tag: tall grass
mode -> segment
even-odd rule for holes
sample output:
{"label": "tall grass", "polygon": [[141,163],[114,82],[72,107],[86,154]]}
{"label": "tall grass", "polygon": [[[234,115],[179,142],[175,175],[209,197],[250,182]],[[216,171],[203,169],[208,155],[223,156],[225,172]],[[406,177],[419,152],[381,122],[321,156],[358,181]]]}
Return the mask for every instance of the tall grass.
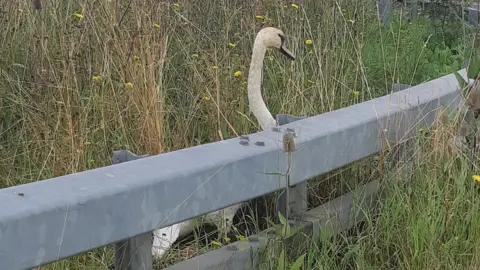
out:
{"label": "tall grass", "polygon": [[[315,115],[390,93],[392,83],[416,84],[447,74],[460,68],[469,44],[468,30],[458,31],[458,38],[452,45],[439,47],[431,42],[432,33],[427,20],[421,18],[410,25],[396,12],[390,29],[377,22],[375,2],[366,0],[310,1],[291,2],[271,0],[249,0],[177,1],[69,1],[35,0],[42,6],[32,5],[31,1],[4,1],[0,7],[1,26],[0,39],[0,188],[108,165],[113,150],[124,148],[139,154],[157,154],[261,130],[249,110],[246,95],[246,81],[253,41],[257,30],[265,26],[274,26],[283,30],[288,37],[287,45],[297,56],[296,62],[285,60],[279,53],[272,51],[267,53],[263,84],[266,102],[272,113],[286,113],[296,115]],[[62,269],[71,268],[105,267],[111,260],[111,252],[104,248],[104,252],[81,256],[73,261],[64,261],[54,266]],[[321,194],[314,194],[319,202],[334,194],[340,184],[331,179],[357,181],[349,175],[372,175],[354,172],[348,175],[343,169],[323,177],[330,187]],[[238,71],[242,73],[238,78],[232,75]],[[402,221],[415,221],[412,216]]]}
{"label": "tall grass", "polygon": [[[373,211],[356,207],[358,211],[366,211],[366,220],[356,228],[335,236],[324,231],[320,233],[320,242],[309,242],[306,254],[307,258],[303,269],[479,269],[480,259],[478,252],[480,241],[479,219],[475,217],[479,210],[480,196],[480,184],[473,180],[469,162],[463,157],[463,153],[452,147],[451,141],[455,135],[455,125],[451,123],[443,124],[437,123],[433,128],[417,137],[411,167],[387,173],[382,179],[381,191],[383,199],[378,202],[377,210]],[[264,257],[263,269],[274,269],[278,263],[276,259]]]}

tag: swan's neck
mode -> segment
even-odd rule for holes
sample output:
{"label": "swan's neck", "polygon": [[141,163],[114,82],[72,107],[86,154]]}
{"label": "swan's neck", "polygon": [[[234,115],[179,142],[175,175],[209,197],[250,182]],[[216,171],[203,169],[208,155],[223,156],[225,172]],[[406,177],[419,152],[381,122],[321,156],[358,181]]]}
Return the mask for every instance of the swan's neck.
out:
{"label": "swan's neck", "polygon": [[252,56],[249,73],[247,89],[248,89],[248,97],[249,105],[250,109],[260,124],[263,130],[269,130],[277,124],[275,120],[267,108],[262,96],[261,91],[261,86],[263,63],[264,58],[266,50],[265,46],[264,46],[260,36],[257,36],[254,44]]}

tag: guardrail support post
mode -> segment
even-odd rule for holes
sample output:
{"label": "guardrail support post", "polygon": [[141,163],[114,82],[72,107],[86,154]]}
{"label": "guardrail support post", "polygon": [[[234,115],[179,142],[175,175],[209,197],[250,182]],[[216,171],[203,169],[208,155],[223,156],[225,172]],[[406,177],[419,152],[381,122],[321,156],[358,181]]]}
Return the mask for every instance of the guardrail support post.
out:
{"label": "guardrail support post", "polygon": [[479,10],[480,4],[478,3],[473,3],[467,8],[468,12],[468,22],[470,25],[477,26],[479,22]]}
{"label": "guardrail support post", "polygon": [[390,18],[392,5],[391,4],[391,0],[378,0],[378,16],[381,21],[385,27],[389,27],[390,25]]}
{"label": "guardrail support post", "polygon": [[278,202],[278,211],[284,216],[286,216],[287,202],[289,206],[290,212],[288,215],[290,217],[300,216],[300,215],[308,210],[307,195],[308,186],[306,181],[299,184],[289,187],[289,198],[288,203],[286,198],[286,193],[284,190],[279,197]]}
{"label": "guardrail support post", "polygon": [[418,0],[410,0],[406,2],[406,4],[408,12],[408,19],[410,23],[418,17]]}
{"label": "guardrail support post", "polygon": [[[152,269],[152,246],[153,242],[152,237],[152,231],[117,243],[115,245],[115,270],[148,270]],[[142,158],[149,155],[139,156],[135,155],[127,150],[121,150],[119,151],[114,151],[112,159],[112,163],[115,164],[126,162]]]}
{"label": "guardrail support post", "polygon": [[[280,213],[285,217],[287,216],[286,209],[288,204],[290,211],[288,214],[289,217],[299,216],[300,215],[308,210],[308,206],[307,189],[308,191],[307,181],[288,187],[289,191],[289,197],[287,202],[286,189],[282,191],[278,199],[277,204],[277,208]],[[297,117],[285,114],[278,114],[276,117],[277,121],[280,126],[300,120],[307,117]]]}

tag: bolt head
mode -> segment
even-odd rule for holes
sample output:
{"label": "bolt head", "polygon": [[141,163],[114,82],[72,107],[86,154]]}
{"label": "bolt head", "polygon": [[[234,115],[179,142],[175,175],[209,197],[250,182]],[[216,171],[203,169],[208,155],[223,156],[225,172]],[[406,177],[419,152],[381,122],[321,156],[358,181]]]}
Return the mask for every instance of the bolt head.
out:
{"label": "bolt head", "polygon": [[248,141],[244,140],[242,140],[241,139],[240,144],[245,146],[249,145]]}
{"label": "bolt head", "polygon": [[260,146],[265,146],[265,142],[261,141],[257,141],[256,140],[255,145]]}

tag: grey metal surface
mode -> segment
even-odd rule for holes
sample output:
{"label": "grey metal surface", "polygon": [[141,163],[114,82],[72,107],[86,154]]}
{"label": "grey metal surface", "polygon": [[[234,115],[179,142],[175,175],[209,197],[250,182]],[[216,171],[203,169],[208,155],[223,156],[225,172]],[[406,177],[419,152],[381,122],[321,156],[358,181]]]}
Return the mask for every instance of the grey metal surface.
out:
{"label": "grey metal surface", "polygon": [[[284,217],[288,217],[292,215],[296,215],[300,214],[304,212],[308,209],[308,200],[307,193],[308,189],[307,182],[305,181],[289,187],[288,193],[289,195],[287,201],[287,196],[286,189],[281,190],[277,202],[277,211],[281,213]],[[278,125],[282,126],[300,120],[307,118],[308,117],[299,117],[286,114],[277,114],[276,118]],[[289,207],[290,211],[287,216],[287,204]],[[282,180],[286,181],[285,176]]]}
{"label": "grey metal surface", "polygon": [[296,143],[297,148],[293,155],[291,183],[296,184],[363,158],[380,150],[380,135],[385,128],[388,138],[393,139],[415,131],[411,124],[416,121],[426,124],[430,124],[439,105],[456,106],[460,99],[456,78],[453,74],[386,96],[338,110],[296,121],[281,127],[280,132],[264,131],[249,135],[250,144],[245,145],[237,138],[211,143],[132,161],[0,190],[0,269],[25,269],[81,253],[151,231],[273,192],[286,186],[277,173],[285,173],[287,154],[282,152],[282,132],[289,127],[297,133]]}
{"label": "grey metal surface", "polygon": [[[417,129],[421,127],[429,126],[435,118],[436,110],[441,106],[456,108],[461,100],[455,76],[451,74],[422,84],[369,101],[295,122],[286,126],[294,127],[297,134],[297,149],[293,154],[292,184],[296,183],[335,169],[378,152],[381,148],[382,136],[391,141],[398,141],[415,134]],[[461,69],[460,74],[465,77],[465,72]]]}
{"label": "grey metal surface", "polygon": [[[401,141],[397,141],[397,143],[393,145],[392,149],[391,149],[394,158],[392,159],[393,163],[390,165],[396,166],[400,165],[402,162],[408,159],[407,154],[411,149],[412,151],[411,145],[411,141],[413,141],[408,139],[410,138],[403,138],[403,140]],[[395,84],[392,84],[392,92],[396,92],[404,90],[409,88],[413,86],[410,85],[397,83],[393,83]]]}
{"label": "grey metal surface", "polygon": [[392,0],[378,0],[378,16],[381,21],[383,24],[383,25],[387,27],[390,26],[390,21],[392,5]]}
{"label": "grey metal surface", "polygon": [[478,3],[473,3],[467,8],[468,12],[468,22],[470,25],[477,26],[478,24],[479,7]]}
{"label": "grey metal surface", "polygon": [[306,116],[294,116],[287,114],[277,114],[276,116],[276,120],[278,124],[278,125],[282,126],[300,120],[307,118]]}
{"label": "grey metal surface", "polygon": [[407,8],[408,12],[408,21],[412,21],[418,17],[418,0],[407,0],[406,3]]}
{"label": "grey metal surface", "polygon": [[[305,247],[306,237],[312,242],[312,237],[318,239],[321,230],[326,231],[332,235],[344,231],[365,219],[365,215],[374,207],[378,196],[379,182],[375,180],[359,188],[357,192],[351,192],[344,195],[306,212],[300,220],[295,222],[291,229],[296,231],[296,227],[300,226],[303,228],[296,234],[304,239],[303,244],[299,245]],[[255,236],[251,237],[254,241],[249,240],[245,242],[236,242],[229,245],[193,258],[165,268],[165,270],[177,270],[192,269],[205,270],[209,269],[216,270],[233,270],[258,269],[257,265],[261,260],[261,250],[267,246],[270,241],[278,241],[268,235],[274,228],[262,232]]]}
{"label": "grey metal surface", "polygon": [[397,83],[393,83],[395,84],[392,84],[392,92],[396,92],[404,90],[409,88],[413,86],[410,85]]}
{"label": "grey metal surface", "polygon": [[[153,235],[149,232],[115,243],[115,257],[114,264],[115,270],[139,270],[152,269],[152,239]],[[126,150],[120,150],[118,151],[114,151],[112,158],[112,164],[117,164],[147,157],[147,155],[138,156]]]}
{"label": "grey metal surface", "polygon": [[148,232],[128,239],[115,244],[115,257],[114,264],[115,270],[152,270],[152,233]]}

